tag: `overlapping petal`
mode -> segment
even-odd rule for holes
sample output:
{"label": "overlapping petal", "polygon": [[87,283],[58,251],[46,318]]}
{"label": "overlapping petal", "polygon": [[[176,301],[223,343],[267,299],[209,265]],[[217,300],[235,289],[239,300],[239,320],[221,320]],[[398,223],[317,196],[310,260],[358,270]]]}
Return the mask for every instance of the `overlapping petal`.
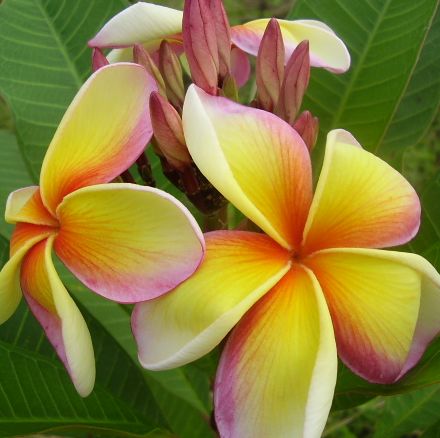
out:
{"label": "overlapping petal", "polygon": [[33,313],[44,329],[49,340],[54,347],[65,366],[79,394],[86,397],[93,388],[95,377],[95,368],[93,347],[88,329],[84,320],[76,305],[66,290],[58,276],[53,265],[51,255],[53,236],[36,244],[26,256],[23,262],[21,272],[21,285],[26,299]]}
{"label": "overlapping petal", "polygon": [[170,195],[157,189],[129,184],[107,184],[87,187],[76,191],[65,197],[57,210],[60,223],[60,230],[55,242],[55,249],[58,255],[70,270],[88,287],[99,294],[116,301],[127,303],[137,302],[157,297],[176,286],[194,272],[203,257],[203,236],[195,220],[181,203]]}
{"label": "overlapping petal", "polygon": [[31,186],[12,192],[8,197],[6,205],[5,218],[8,223],[24,222],[38,225],[57,226],[57,221],[49,212],[45,207],[42,201],[40,191],[38,186]]}
{"label": "overlapping petal", "polygon": [[270,113],[237,104],[227,99],[208,95],[194,85],[188,90],[184,105],[183,116],[183,127],[189,151],[195,163],[208,180],[229,200],[249,218],[285,248],[295,248],[299,246],[312,195],[311,165],[307,147],[296,131],[283,121]]}
{"label": "overlapping petal", "polygon": [[356,247],[377,248],[393,246],[405,243],[416,234],[420,223],[420,203],[416,192],[400,173],[376,156],[362,149],[350,134],[341,130],[329,132],[323,166],[305,228],[303,244],[303,253],[309,253],[323,248],[346,247]]}
{"label": "overlapping petal", "polygon": [[[349,69],[350,63],[350,55],[343,41],[327,26],[323,23],[313,20],[299,20],[291,21],[278,19],[283,37],[286,53],[286,62],[290,57],[294,50],[301,41],[308,40],[310,45],[310,61],[312,66],[324,68],[335,73],[342,73]],[[245,52],[256,56],[258,52],[259,46],[268,23],[270,19],[259,19],[238,26],[234,26],[231,30],[231,38],[233,43]]]}
{"label": "overlapping petal", "polygon": [[64,116],[47,151],[42,167],[40,180],[41,194],[44,205],[52,214],[65,195],[81,187],[108,182],[117,176],[134,162],[145,147],[152,135],[148,101],[149,94],[157,88],[153,80],[142,67],[134,64],[114,64],[102,68],[95,72],[82,87],[72,102]]}
{"label": "overlapping petal", "polygon": [[235,231],[218,231],[206,234],[206,253],[205,260],[193,276],[169,293],[155,300],[137,304],[132,319],[133,330],[138,346],[139,358],[144,367],[151,369],[165,369],[182,365],[198,358],[207,353],[221,341],[249,308],[283,276],[289,268],[290,264],[288,252],[279,246],[271,239],[261,234]]}
{"label": "overlapping petal", "polygon": [[88,42],[89,46],[94,47],[124,47],[131,46],[137,43],[156,42],[171,35],[181,32],[183,12],[163,6],[143,2],[139,2],[128,7],[108,21],[93,39]]}
{"label": "overlapping petal", "polygon": [[54,231],[50,227],[26,224],[18,224],[15,229],[11,239],[10,248],[11,257],[7,263],[5,264],[0,272],[0,325],[11,317],[15,311],[20,301],[22,294],[20,284],[20,270],[23,259],[30,248],[40,241],[49,236]]}
{"label": "overlapping petal", "polygon": [[325,424],[332,401],[337,371],[337,358],[331,319],[320,287],[312,273],[297,266],[292,269],[274,288],[253,306],[233,331],[222,354],[215,385],[215,406],[216,422],[222,437],[233,438],[301,437],[305,438],[320,437]]}
{"label": "overlapping petal", "polygon": [[381,250],[343,248],[322,250],[312,255],[304,261],[315,273],[325,294],[331,312],[340,356],[345,363],[358,374],[371,381],[381,383],[392,383],[415,364],[431,340],[440,331],[440,317],[438,313],[440,302],[440,276],[426,260],[417,255]]}

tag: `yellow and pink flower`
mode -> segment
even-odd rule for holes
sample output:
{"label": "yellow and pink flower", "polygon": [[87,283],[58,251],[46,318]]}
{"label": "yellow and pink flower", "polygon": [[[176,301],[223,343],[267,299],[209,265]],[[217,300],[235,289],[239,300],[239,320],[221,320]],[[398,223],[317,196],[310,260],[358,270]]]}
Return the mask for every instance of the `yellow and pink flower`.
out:
{"label": "yellow and pink flower", "polygon": [[0,323],[6,321],[15,311],[23,293],[33,313],[41,324],[69,373],[78,392],[85,397],[92,390],[95,376],[94,355],[89,332],[81,314],[59,278],[52,261],[52,248],[66,266],[90,289],[109,299],[124,303],[133,303],[156,297],[176,286],[194,272],[202,259],[204,248],[203,236],[197,224],[185,207],[170,195],[157,189],[122,183],[110,183],[132,164],[143,151],[152,134],[148,102],[150,93],[156,89],[156,85],[143,68],[134,64],[122,63],[104,67],[94,73],[82,87],[65,114],[46,153],[40,174],[40,186],[29,187],[15,191],[8,198],[5,215],[7,222],[16,224],[11,240],[10,259],[0,272]]}
{"label": "yellow and pink flower", "polygon": [[420,204],[416,192],[403,177],[385,162],[362,148],[350,133],[342,130],[331,131],[328,136],[324,161],[317,187],[313,195],[311,162],[306,145],[295,130],[273,114],[234,103],[224,98],[211,96],[193,85],[188,89],[183,112],[184,135],[192,158],[206,178],[264,232],[217,231],[206,234],[206,254],[204,262],[194,275],[168,294],[136,305],[132,320],[140,361],[146,369],[159,370],[180,366],[207,354],[231,332],[221,356],[214,393],[216,423],[223,438],[320,437],[331,406],[337,374],[337,352],[343,362],[355,372],[371,382],[392,383],[400,378],[417,363],[428,344],[440,330],[440,276],[428,261],[418,255],[379,249],[405,243],[417,233],[420,221]]}

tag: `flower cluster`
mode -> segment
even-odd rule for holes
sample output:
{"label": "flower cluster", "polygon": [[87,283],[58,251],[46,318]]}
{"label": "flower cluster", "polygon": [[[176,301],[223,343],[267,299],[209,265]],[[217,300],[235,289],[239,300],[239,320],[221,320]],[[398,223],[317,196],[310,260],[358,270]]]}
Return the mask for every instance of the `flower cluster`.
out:
{"label": "flower cluster", "polygon": [[[328,133],[324,160],[317,185],[313,191],[310,153],[318,136],[318,119],[308,111],[300,112],[312,65],[340,74],[348,69],[351,61],[345,45],[326,24],[311,20],[258,20],[230,28],[221,0],[185,0],[184,12],[146,3],[134,4],[110,20],[91,41],[93,73],[70,105],[48,149],[40,174],[40,185],[11,193],[6,208],[6,221],[17,224],[11,240],[11,258],[0,273],[0,323],[9,318],[23,295],[66,367],[78,392],[84,396],[92,391],[95,373],[92,342],[83,318],[54,269],[52,248],[61,260],[90,290],[119,303],[136,303],[131,322],[142,366],[153,371],[182,366],[208,353],[226,338],[214,386],[215,421],[221,438],[320,437],[326,422],[335,390],[338,356],[351,370],[371,382],[392,384],[414,366],[440,328],[440,276],[424,257],[381,249],[406,243],[417,233],[420,223],[420,202],[412,186],[388,164],[362,148],[352,134],[339,128]],[[204,234],[183,204],[168,194],[153,187],[118,181],[136,161],[144,180],[152,182],[144,150],[149,141],[160,158],[164,173],[203,214],[213,214],[230,202],[248,218],[249,230],[218,229]],[[239,92],[250,76],[249,56],[256,56],[256,95],[247,106],[239,103]]]}

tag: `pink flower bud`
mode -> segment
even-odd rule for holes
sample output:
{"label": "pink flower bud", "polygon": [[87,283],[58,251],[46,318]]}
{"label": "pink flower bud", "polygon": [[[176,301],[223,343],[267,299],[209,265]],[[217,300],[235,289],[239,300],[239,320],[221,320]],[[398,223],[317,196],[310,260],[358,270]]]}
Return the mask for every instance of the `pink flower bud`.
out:
{"label": "pink flower bud", "polygon": [[293,128],[297,131],[304,141],[310,151],[312,150],[316,143],[319,130],[319,122],[318,118],[313,116],[309,111],[304,111],[293,125]]}
{"label": "pink flower bud", "polygon": [[182,67],[177,56],[170,46],[165,40],[161,42],[159,52],[159,68],[165,83],[168,100],[177,108],[182,108],[185,93],[183,79]]}
{"label": "pink flower bud", "polygon": [[187,149],[184,136],[181,117],[173,106],[163,97],[157,92],[152,92],[150,96],[150,112],[154,135],[160,148],[160,151],[172,166],[177,169],[182,169],[186,166],[191,163],[191,158]]}
{"label": "pink flower bud", "polygon": [[162,96],[166,97],[166,88],[164,80],[157,66],[149,54],[141,44],[135,44],[133,48],[133,58],[134,62],[143,66],[147,71],[155,80],[158,86],[159,91]]}
{"label": "pink flower bud", "polygon": [[227,15],[223,5],[222,0],[210,0],[210,8],[213,14],[215,23],[217,47],[218,47],[219,67],[219,76],[222,80],[230,73],[231,55],[231,42],[230,27]]}
{"label": "pink flower bud", "polygon": [[193,82],[205,91],[213,95],[217,95],[217,88],[219,72],[219,62],[216,29],[216,24],[208,3],[209,0],[186,0],[183,13],[183,40],[185,52],[188,62]]}
{"label": "pink flower bud", "polygon": [[301,106],[304,95],[309,83],[310,73],[310,68],[309,45],[308,41],[302,41],[296,48],[292,54],[286,66],[284,79],[282,83],[278,102],[274,112],[290,124],[293,123]]}
{"label": "pink flower bud", "polygon": [[99,48],[93,48],[92,55],[92,69],[94,73],[96,71],[100,68],[109,64],[108,60]]}
{"label": "pink flower bud", "polygon": [[273,111],[278,100],[281,86],[284,74],[284,58],[285,50],[280,27],[278,22],[274,17],[269,21],[260,44],[256,62],[256,79],[259,107],[268,111]]}

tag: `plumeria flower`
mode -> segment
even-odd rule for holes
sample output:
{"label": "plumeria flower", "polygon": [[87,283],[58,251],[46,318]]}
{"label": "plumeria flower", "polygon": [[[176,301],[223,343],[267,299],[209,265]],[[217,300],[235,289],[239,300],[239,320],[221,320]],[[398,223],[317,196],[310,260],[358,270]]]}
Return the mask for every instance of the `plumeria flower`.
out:
{"label": "plumeria flower", "polygon": [[393,383],[414,366],[440,328],[440,276],[428,261],[418,255],[378,249],[405,243],[417,233],[420,219],[419,199],[410,184],[388,164],[362,148],[350,133],[339,129],[329,132],[322,171],[313,196],[311,164],[307,147],[293,128],[272,114],[237,104],[224,98],[209,95],[193,85],[187,93],[183,113],[184,135],[194,162],[210,182],[264,232],[218,231],[206,233],[206,258],[194,275],[167,295],[135,306],[132,323],[142,365],[153,371],[181,366],[209,352],[231,332],[221,356],[214,389],[215,416],[220,435],[225,438],[318,437],[322,432],[331,406],[337,374],[337,354],[350,369],[370,382]]}
{"label": "plumeria flower", "polygon": [[95,376],[94,355],[89,332],[81,314],[59,278],[52,262],[52,248],[66,266],[90,289],[109,299],[124,303],[133,303],[156,297],[174,287],[194,272],[203,256],[203,237],[194,219],[182,205],[168,194],[153,188],[121,183],[102,184],[111,181],[132,164],[143,150],[152,133],[148,110],[148,98],[155,85],[144,69],[136,64],[116,64],[103,68],[90,77],[77,94],[63,118],[49,147],[42,166],[39,187],[29,187],[13,192],[8,198],[5,217],[8,222],[17,223],[11,239],[10,259],[0,272],[0,323],[6,321],[15,311],[23,293],[31,310],[42,326],[70,375],[78,393],[85,397],[92,390]]}
{"label": "plumeria flower", "polygon": [[[165,39],[177,47],[182,47],[182,26],[183,12],[178,10],[149,3],[138,2],[119,13],[107,22],[94,38],[89,41],[89,46],[99,48],[114,48],[108,57],[111,62],[132,59],[132,45],[141,43],[148,51],[153,52],[157,50],[161,41]],[[302,40],[308,40],[310,44],[311,65],[325,68],[336,73],[343,73],[349,68],[350,58],[347,48],[341,40],[328,26],[321,22],[313,20],[278,20],[281,28],[285,45],[286,57],[286,63],[297,46]],[[249,73],[249,67],[243,52],[256,56],[261,41],[269,19],[259,19],[240,25],[232,27],[230,31],[231,42],[234,46],[231,56],[231,68],[236,71],[234,75],[237,79],[238,85],[242,85]],[[223,7],[221,0],[190,0],[202,7],[204,1],[209,9],[215,12],[214,21],[222,16]],[[204,37],[202,34],[197,40],[199,45]],[[204,58],[209,58],[209,49]],[[199,58],[199,63],[207,60]],[[211,31],[215,33],[215,29],[211,27]]]}

